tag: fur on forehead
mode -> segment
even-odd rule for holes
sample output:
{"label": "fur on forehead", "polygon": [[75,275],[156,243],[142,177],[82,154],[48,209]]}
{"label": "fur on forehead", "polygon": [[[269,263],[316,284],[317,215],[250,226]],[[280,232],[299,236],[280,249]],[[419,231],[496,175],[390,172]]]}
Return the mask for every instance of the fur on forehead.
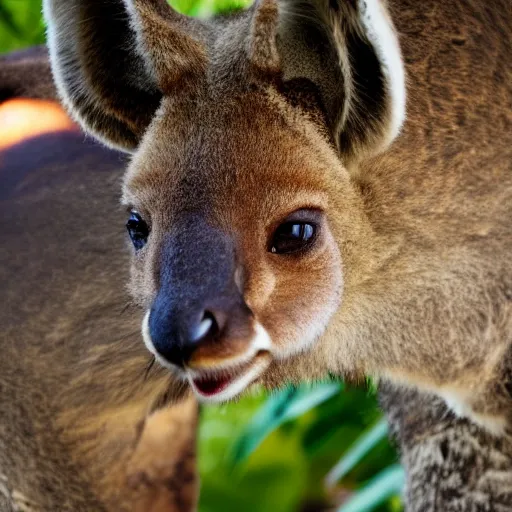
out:
{"label": "fur on forehead", "polygon": [[[268,204],[272,197],[279,196],[277,203],[282,204],[289,198],[290,209],[299,197],[303,203],[314,203],[314,198],[320,195],[324,196],[344,183],[348,176],[327,134],[318,128],[318,122],[292,106],[275,91],[270,88],[251,95],[251,101],[245,101],[243,95],[222,100],[214,104],[207,102],[202,106],[189,101],[178,108],[173,100],[164,100],[151,128],[134,157],[125,177],[124,203],[142,207],[141,213],[159,216],[166,225],[172,223],[171,215],[181,210],[208,204],[233,205],[252,192],[265,197],[264,203]],[[268,147],[280,147],[280,152],[268,151]],[[309,200],[303,195],[306,191],[311,196]],[[173,137],[166,136],[172,128]],[[244,201],[248,208],[250,202]]]}

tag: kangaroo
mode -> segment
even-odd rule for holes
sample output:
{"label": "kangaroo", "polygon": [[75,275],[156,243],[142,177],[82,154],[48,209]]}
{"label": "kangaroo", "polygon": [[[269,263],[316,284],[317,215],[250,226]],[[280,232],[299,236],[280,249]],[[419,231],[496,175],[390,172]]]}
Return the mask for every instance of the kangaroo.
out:
{"label": "kangaroo", "polygon": [[[142,333],[146,347],[177,381],[189,386],[201,401],[213,403],[234,399],[255,382],[271,387],[333,375],[357,380],[367,373],[383,381],[383,402],[396,426],[409,473],[408,498],[413,510],[460,510],[460,503],[420,498],[418,479],[437,493],[439,482],[460,464],[470,464],[472,497],[486,493],[484,505],[467,497],[464,510],[504,510],[510,503],[510,451],[507,444],[512,422],[510,382],[512,302],[511,223],[512,211],[511,50],[512,12],[509,1],[317,0],[258,0],[249,10],[227,17],[196,21],[178,14],[163,0],[113,0],[109,2],[44,0],[53,73],[61,100],[84,129],[106,144],[132,155],[121,185],[132,245],[130,291],[143,312]],[[430,423],[421,430],[433,442],[409,433],[412,410]],[[481,471],[499,468],[501,485],[488,486]],[[420,477],[432,449],[440,460]],[[445,449],[458,439],[465,458]],[[105,234],[95,222],[88,235],[96,240]],[[445,494],[458,490],[455,477]],[[483,462],[471,465],[476,452]],[[95,212],[105,231],[107,221]]]}
{"label": "kangaroo", "polygon": [[[1,512],[74,511],[192,512],[197,500],[197,480],[195,462],[196,401],[191,397],[172,407],[159,407],[179,390],[164,371],[146,371],[149,359],[139,337],[140,315],[129,304],[125,286],[127,262],[123,233],[123,213],[118,206],[118,189],[125,163],[121,154],[88,142],[55,102],[56,94],[45,49],[36,49],[0,58],[0,208],[2,219],[2,242],[0,252],[0,282],[2,286],[0,381],[0,504]],[[101,222],[91,219],[92,213],[100,211]],[[89,228],[102,230],[97,238]]]}

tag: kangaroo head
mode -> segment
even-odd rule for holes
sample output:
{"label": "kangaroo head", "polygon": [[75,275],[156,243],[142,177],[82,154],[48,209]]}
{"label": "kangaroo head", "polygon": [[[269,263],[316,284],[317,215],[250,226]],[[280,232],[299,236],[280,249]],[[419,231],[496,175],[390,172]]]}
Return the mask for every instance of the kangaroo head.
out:
{"label": "kangaroo head", "polygon": [[[211,401],[231,399],[256,380],[276,386],[285,379],[316,378],[330,371],[326,346],[337,339],[330,322],[357,282],[373,264],[375,250],[371,227],[365,216],[362,196],[351,178],[361,160],[386,148],[399,132],[404,116],[404,75],[398,42],[384,2],[377,0],[297,0],[289,1],[261,0],[246,11],[230,17],[196,21],[178,14],[163,0],[113,0],[109,2],[45,0],[54,75],[63,101],[83,127],[103,142],[134,154],[123,184],[123,199],[128,211],[128,230],[134,248],[130,290],[146,312],[142,328],[146,345],[161,363],[189,382],[200,398]],[[346,370],[355,372],[364,366],[351,354]]]}

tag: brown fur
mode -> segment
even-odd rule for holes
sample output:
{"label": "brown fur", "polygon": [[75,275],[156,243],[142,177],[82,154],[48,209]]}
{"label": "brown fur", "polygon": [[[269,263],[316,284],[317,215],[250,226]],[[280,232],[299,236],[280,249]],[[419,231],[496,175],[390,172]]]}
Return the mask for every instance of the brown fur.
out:
{"label": "brown fur", "polygon": [[[512,152],[511,127],[512,70],[510,66],[512,13],[508,0],[456,2],[417,1],[361,2],[290,1],[278,3],[278,24],[268,1],[256,3],[249,11],[231,18],[199,23],[170,14],[161,3],[147,14],[148,2],[117,2],[117,10],[126,5],[135,35],[120,31],[117,41],[95,24],[95,41],[73,35],[73,26],[88,27],[84,11],[70,6],[65,23],[56,13],[65,3],[46,0],[54,73],[65,101],[86,127],[100,138],[135,151],[124,181],[124,202],[145,217],[152,230],[146,247],[133,256],[131,290],[138,303],[148,311],[144,338],[151,349],[155,328],[150,319],[156,303],[168,305],[167,315],[177,319],[205,298],[216,271],[201,272],[187,263],[208,254],[215,258],[217,247],[209,237],[181,243],[177,232],[188,222],[192,230],[198,218],[219,230],[235,249],[217,255],[232,260],[234,271],[222,284],[251,309],[251,325],[260,325],[271,342],[262,346],[255,335],[217,337],[196,345],[207,352],[208,367],[187,369],[184,339],[169,334],[166,343],[183,352],[180,367],[169,365],[180,379],[213,378],[227,371],[237,375],[253,360],[258,379],[269,386],[330,375],[357,377],[367,373],[439,395],[457,413],[502,436],[512,427],[511,397],[508,390],[512,292],[511,237]],[[292,256],[278,256],[269,250],[273,231],[290,213],[309,208],[321,211],[319,236],[312,250]],[[204,67],[196,66],[197,52],[186,45],[168,59],[188,62],[161,76],[161,32],[136,25],[141,16],[172,31],[185,31],[204,51]],[[408,117],[399,138],[383,152],[397,134],[402,120],[401,62],[391,18],[400,38],[408,83]],[[134,41],[117,72],[104,73],[112,52],[120,48],[124,37]],[[145,86],[142,97],[130,95],[128,75],[135,72]],[[127,88],[125,96],[112,98],[112,80]],[[112,118],[137,122],[129,135]],[[174,90],[161,86],[165,78],[187,85]],[[78,91],[67,82],[93,84]],[[195,293],[190,302],[180,300],[181,293]]]}
{"label": "brown fur", "polygon": [[497,437],[480,428],[470,421],[456,416],[440,398],[408,388],[396,387],[387,384],[380,387],[381,404],[387,412],[392,432],[399,444],[406,476],[405,499],[407,512],[485,512],[509,512],[512,506],[512,445],[509,437]]}
{"label": "brown fur", "polygon": [[41,46],[24,52],[16,52],[9,55],[4,55],[0,57],[0,101],[5,101],[14,98],[30,98],[57,99],[57,95],[51,74],[50,64],[47,58],[47,49]]}
{"label": "brown fur", "polygon": [[[120,154],[83,141],[83,135],[74,130],[45,134],[10,147],[0,153],[0,207],[3,220],[0,277],[2,288],[0,384],[0,506],[1,512],[22,511],[167,511],[186,512],[194,510],[197,498],[197,479],[195,471],[195,438],[197,407],[194,398],[154,412],[170,395],[180,393],[165,373],[155,368],[145,372],[150,360],[140,341],[140,315],[130,306],[125,287],[127,261],[123,239],[123,215],[117,207],[121,174],[125,164]],[[11,78],[7,83],[22,82],[21,76],[38,69],[39,81],[50,80],[48,62],[43,52],[31,52],[0,62],[0,71]],[[28,70],[11,62],[30,62]]]}

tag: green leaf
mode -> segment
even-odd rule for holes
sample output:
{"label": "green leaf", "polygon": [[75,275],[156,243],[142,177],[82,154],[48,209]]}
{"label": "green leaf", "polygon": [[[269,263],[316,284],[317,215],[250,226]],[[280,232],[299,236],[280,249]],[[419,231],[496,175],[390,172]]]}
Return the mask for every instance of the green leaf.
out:
{"label": "green leaf", "polygon": [[197,17],[209,17],[216,14],[223,13],[227,13],[232,11],[236,11],[249,6],[252,0],[168,0],[173,7],[180,12],[187,15]]}
{"label": "green leaf", "polygon": [[22,37],[22,30],[17,24],[11,12],[7,7],[0,3],[0,23],[6,26],[14,35],[18,37]]}
{"label": "green leaf", "polygon": [[398,463],[383,470],[363,487],[348,501],[338,509],[338,512],[370,512],[390,498],[402,492],[405,480],[405,473],[403,469]]}
{"label": "green leaf", "polygon": [[271,432],[275,430],[283,424],[300,416],[331,398],[342,389],[342,384],[329,382],[313,386],[304,385],[297,387],[290,387],[272,395],[268,399],[256,413],[247,427],[234,443],[231,457],[232,463],[236,464],[248,458]]}
{"label": "green leaf", "polygon": [[388,428],[386,420],[383,418],[361,435],[351,448],[347,451],[339,461],[326,476],[326,484],[329,488],[333,486],[359,463],[378,443],[387,438]]}
{"label": "green leaf", "polygon": [[366,377],[366,385],[369,393],[373,395],[377,395],[378,391],[378,386],[376,381],[370,377]]}

